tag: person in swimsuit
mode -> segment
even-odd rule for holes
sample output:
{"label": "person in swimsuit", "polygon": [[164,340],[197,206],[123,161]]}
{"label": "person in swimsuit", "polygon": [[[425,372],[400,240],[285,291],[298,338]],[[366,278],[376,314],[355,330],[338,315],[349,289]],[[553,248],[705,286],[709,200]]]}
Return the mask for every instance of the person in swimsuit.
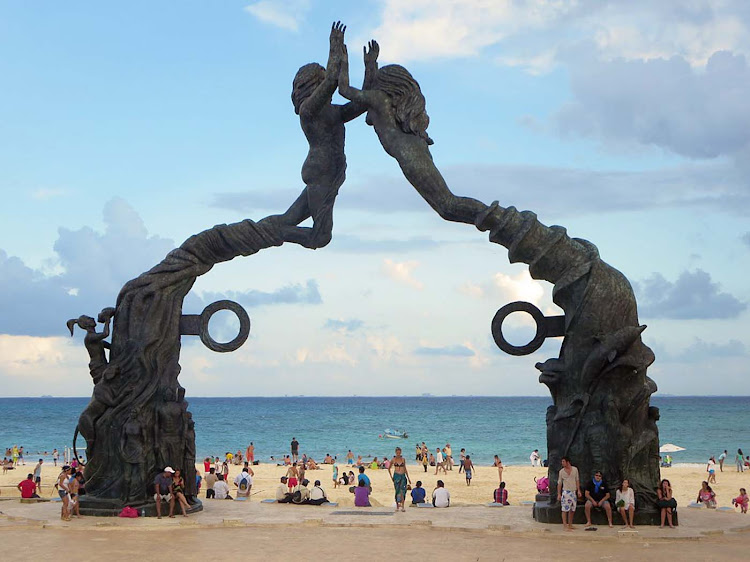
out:
{"label": "person in swimsuit", "polygon": [[58,477],[56,485],[55,485],[58,489],[58,493],[62,501],[61,514],[61,519],[65,520],[69,520],[68,506],[69,504],[69,486],[68,482],[73,470],[70,466],[64,466]]}
{"label": "person in swimsuit", "polygon": [[[180,507],[184,517],[188,517],[187,513],[187,509],[189,509],[189,505],[184,495],[185,487],[184,479],[179,468],[176,468],[174,473],[172,476],[173,480],[172,489],[173,494]],[[174,517],[174,515],[170,513],[170,517]]]}
{"label": "person in swimsuit", "polygon": [[68,481],[68,514],[66,520],[69,521],[71,516],[80,517],[79,506],[79,490],[81,481],[83,478],[83,474],[79,471],[72,474]]}
{"label": "person in swimsuit", "polygon": [[497,467],[498,471],[499,482],[503,482],[503,473],[504,467],[498,455],[495,455],[494,458],[493,466]]}
{"label": "person in swimsuit", "polygon": [[395,491],[396,511],[406,512],[404,506],[407,489],[407,484],[411,484],[406,465],[405,459],[402,455],[402,449],[398,446],[395,450],[395,455],[391,461],[388,471],[392,479]]}
{"label": "person in swimsuit", "polygon": [[286,474],[287,478],[287,486],[290,494],[294,488],[298,485],[298,480],[299,474],[296,465],[291,465],[288,469]]}
{"label": "person in swimsuit", "polygon": [[471,460],[470,455],[466,455],[464,461],[464,469],[467,486],[470,486],[471,480],[473,476],[474,466]]}

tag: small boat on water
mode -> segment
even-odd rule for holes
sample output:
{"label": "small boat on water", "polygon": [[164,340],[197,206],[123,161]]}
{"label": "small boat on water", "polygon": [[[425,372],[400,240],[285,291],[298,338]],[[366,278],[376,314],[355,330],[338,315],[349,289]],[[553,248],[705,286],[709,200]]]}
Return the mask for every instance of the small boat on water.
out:
{"label": "small boat on water", "polygon": [[382,436],[386,438],[399,439],[404,439],[408,438],[408,434],[406,432],[397,430],[386,429]]}

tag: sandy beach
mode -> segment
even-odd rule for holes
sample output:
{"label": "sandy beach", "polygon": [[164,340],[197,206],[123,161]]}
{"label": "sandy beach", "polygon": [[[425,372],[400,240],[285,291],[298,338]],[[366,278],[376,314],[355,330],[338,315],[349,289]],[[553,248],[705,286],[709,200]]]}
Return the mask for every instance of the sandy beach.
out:
{"label": "sandy beach", "polygon": [[[426,474],[421,466],[409,463],[408,470],[413,485],[420,479],[429,496],[437,480],[442,479],[450,492],[452,505],[460,506],[481,505],[491,501],[493,491],[498,485],[498,471],[495,467],[476,466],[471,486],[466,485],[464,475],[458,473],[458,466],[444,474],[435,475],[435,467],[429,467]],[[706,477],[705,467],[697,465],[681,465],[662,469],[662,477],[670,480],[679,506],[684,506],[695,500],[701,483]],[[546,475],[546,469],[511,465],[504,468],[503,479],[509,492],[509,501],[513,506],[525,501],[533,501],[536,491],[534,478]],[[731,499],[737,496],[740,487],[750,488],[750,470],[739,474],[732,465],[717,474],[717,484],[712,486],[717,495],[718,505],[731,507]],[[261,464],[252,467],[255,474],[252,492],[252,501],[273,498],[281,476],[286,475],[286,468],[269,464]],[[334,488],[332,480],[332,466],[321,464],[321,469],[307,471],[306,476],[312,482],[319,479],[330,500],[337,502],[342,506],[353,506],[353,497],[346,487]],[[371,501],[374,506],[391,506],[394,501],[393,489],[387,470],[372,470],[368,468],[366,472],[372,482],[373,490]],[[21,466],[0,476],[0,498],[21,497],[15,486],[31,472],[36,464],[27,462],[26,466]],[[52,487],[60,470],[45,461],[42,472],[42,497],[57,496]],[[231,482],[242,468],[233,464],[230,468],[230,487],[236,489]],[[340,464],[339,470],[353,470],[356,474],[356,467]],[[195,467],[203,473],[202,464]],[[201,490],[201,498],[205,497],[205,490]]]}

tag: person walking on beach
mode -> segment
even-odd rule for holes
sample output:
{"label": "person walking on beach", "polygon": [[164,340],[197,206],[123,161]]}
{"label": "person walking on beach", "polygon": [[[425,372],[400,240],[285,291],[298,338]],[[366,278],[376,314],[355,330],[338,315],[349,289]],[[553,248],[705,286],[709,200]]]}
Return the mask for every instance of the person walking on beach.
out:
{"label": "person walking on beach", "polygon": [[52,453],[53,461],[55,467],[57,466],[57,462],[59,458],[59,454],[57,449],[55,448]]}
{"label": "person walking on beach", "polygon": [[728,453],[726,449],[719,456],[718,460],[720,469],[720,472],[723,472],[723,465]]}
{"label": "person walking on beach", "polygon": [[498,475],[499,481],[503,481],[503,472],[504,468],[502,463],[498,455],[495,455],[494,458],[493,466],[497,468],[498,470]]}
{"label": "person walking on beach", "polygon": [[429,460],[428,455],[423,453],[422,456],[421,462],[424,469],[424,472],[427,473],[428,466],[429,464]]}
{"label": "person walking on beach", "polygon": [[445,453],[446,461],[448,469],[452,471],[453,467],[452,450],[450,443],[447,443],[444,449]]}
{"label": "person walking on beach", "polygon": [[712,455],[708,461],[707,465],[708,479],[707,481],[710,483],[716,483],[715,471],[716,463],[715,459]]}
{"label": "person walking on beach", "polygon": [[299,447],[299,443],[296,439],[296,437],[293,437],[291,443],[291,449],[292,461],[296,463],[298,460]]}
{"label": "person walking on beach", "polygon": [[748,497],[747,493],[745,488],[740,488],[739,492],[739,496],[733,499],[732,502],[734,507],[740,507],[742,514],[748,514],[748,506],[750,503],[750,497]]}
{"label": "person walking on beach", "polygon": [[34,481],[38,489],[41,493],[41,475],[42,469],[43,459],[40,458],[38,462],[33,471]]}
{"label": "person walking on beach", "polygon": [[460,474],[463,470],[466,456],[466,452],[465,448],[461,448],[460,452],[459,463],[459,468],[458,473]]}
{"label": "person walking on beach", "polygon": [[464,462],[464,469],[466,481],[467,486],[470,486],[473,475],[474,467],[473,463],[471,460],[470,455],[466,455]]}
{"label": "person walking on beach", "polygon": [[744,472],[744,455],[741,449],[738,449],[737,455],[735,460],[738,473],[739,472]]}
{"label": "person walking on beach", "polygon": [[441,449],[436,447],[435,464],[436,469],[435,472],[436,476],[441,468],[446,475],[447,473],[444,462],[444,458]]}
{"label": "person walking on beach", "polygon": [[400,447],[396,447],[394,456],[389,466],[388,471],[393,483],[395,491],[396,511],[400,508],[402,512],[406,512],[404,506],[407,489],[407,485],[411,484],[410,479],[406,465],[405,459],[402,455],[402,451]]}
{"label": "person walking on beach", "polygon": [[568,456],[562,458],[561,462],[562,466],[558,476],[558,485],[557,500],[561,505],[563,526],[565,530],[570,531],[574,529],[572,523],[577,504],[577,500],[581,498],[581,492],[579,474],[577,467],[572,466],[570,459]]}

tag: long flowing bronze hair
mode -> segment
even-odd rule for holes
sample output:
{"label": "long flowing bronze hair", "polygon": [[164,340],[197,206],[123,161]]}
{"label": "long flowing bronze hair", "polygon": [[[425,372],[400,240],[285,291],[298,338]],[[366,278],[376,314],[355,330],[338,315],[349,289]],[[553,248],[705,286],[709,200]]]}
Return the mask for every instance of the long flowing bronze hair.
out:
{"label": "long flowing bronze hair", "polygon": [[425,99],[417,82],[406,68],[394,64],[384,66],[378,70],[376,83],[374,89],[382,91],[391,97],[393,106],[396,111],[396,121],[403,132],[417,135],[429,145],[433,144],[433,140],[425,133],[430,121],[425,109]]}
{"label": "long flowing bronze hair", "polygon": [[295,111],[299,116],[301,105],[306,99],[311,96],[314,91],[325,79],[325,70],[319,63],[309,63],[299,69],[293,81],[293,88],[291,96]]}

